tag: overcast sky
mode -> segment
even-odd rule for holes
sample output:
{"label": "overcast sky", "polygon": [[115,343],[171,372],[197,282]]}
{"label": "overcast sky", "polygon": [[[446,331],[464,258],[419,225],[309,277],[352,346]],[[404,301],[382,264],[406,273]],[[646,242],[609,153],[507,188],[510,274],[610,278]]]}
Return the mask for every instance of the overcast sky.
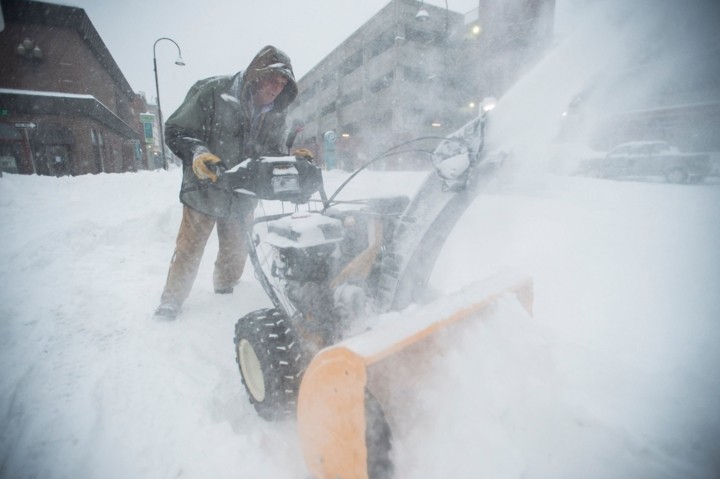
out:
{"label": "overcast sky", "polygon": [[[291,56],[296,77],[300,78],[390,1],[386,0],[162,0],[125,0],[121,2],[106,0],[45,0],[50,2],[80,7],[84,9],[133,89],[146,92],[148,100],[154,101],[153,44],[160,37],[170,37],[179,44],[186,67],[175,66],[178,51],[170,41],[160,41],[156,48],[161,104],[165,119],[179,106],[190,86],[197,80],[210,76],[233,73],[246,67],[253,56],[265,45],[273,44]],[[448,0],[450,10],[465,13],[477,7],[478,0]],[[432,0],[425,3],[445,7],[445,1]]]}

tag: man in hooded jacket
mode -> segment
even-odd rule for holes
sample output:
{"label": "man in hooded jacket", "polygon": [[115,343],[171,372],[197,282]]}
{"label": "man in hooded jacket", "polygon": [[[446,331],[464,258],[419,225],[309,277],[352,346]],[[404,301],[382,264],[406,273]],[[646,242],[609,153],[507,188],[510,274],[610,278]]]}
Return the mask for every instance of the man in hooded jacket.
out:
{"label": "man in hooded jacket", "polygon": [[220,164],[229,169],[249,158],[283,155],[286,132],[286,117],[288,105],[297,97],[297,88],[290,60],[286,54],[272,46],[266,46],[253,58],[247,69],[231,76],[219,76],[198,81],[190,90],[181,106],[167,119],[165,139],[168,146],[183,162],[183,177],[179,200],[183,205],[183,215],[160,304],[154,313],[158,317],[174,320],[188,295],[196,277],[207,240],[216,224],[220,250],[215,261],[213,278],[215,293],[230,294],[241,277],[247,257],[245,229],[252,220],[255,201],[216,186],[217,176],[211,166]]}

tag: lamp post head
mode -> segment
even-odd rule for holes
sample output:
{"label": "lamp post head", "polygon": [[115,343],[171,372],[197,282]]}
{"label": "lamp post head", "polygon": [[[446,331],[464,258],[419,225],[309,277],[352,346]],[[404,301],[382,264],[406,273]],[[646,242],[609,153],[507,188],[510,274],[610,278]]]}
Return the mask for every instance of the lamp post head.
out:
{"label": "lamp post head", "polygon": [[181,66],[185,66],[186,64],[180,55],[177,60],[175,62],[176,65]]}
{"label": "lamp post head", "polygon": [[423,8],[421,8],[416,15],[415,18],[418,21],[423,22],[429,19],[429,15],[428,11]]}

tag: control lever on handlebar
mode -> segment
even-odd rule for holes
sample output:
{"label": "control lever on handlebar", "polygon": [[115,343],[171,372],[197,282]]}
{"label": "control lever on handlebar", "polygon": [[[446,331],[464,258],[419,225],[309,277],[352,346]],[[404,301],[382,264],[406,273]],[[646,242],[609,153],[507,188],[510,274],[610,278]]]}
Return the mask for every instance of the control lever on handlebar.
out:
{"label": "control lever on handlebar", "polygon": [[213,164],[207,164],[208,169],[217,175],[218,179],[228,169],[226,164],[225,164],[223,160],[220,160],[220,162]]}

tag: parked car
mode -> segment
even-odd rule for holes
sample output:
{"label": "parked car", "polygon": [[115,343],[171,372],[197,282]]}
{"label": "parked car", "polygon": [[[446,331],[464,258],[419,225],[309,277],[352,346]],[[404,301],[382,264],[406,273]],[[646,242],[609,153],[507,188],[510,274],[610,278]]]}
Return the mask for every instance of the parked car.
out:
{"label": "parked car", "polygon": [[712,171],[709,155],[703,154],[682,153],[675,147],[663,141],[637,141],[620,144],[603,156],[587,158],[580,163],[577,173],[582,175],[605,178],[632,178],[663,177],[667,182],[674,183],[699,182],[705,179]]}

